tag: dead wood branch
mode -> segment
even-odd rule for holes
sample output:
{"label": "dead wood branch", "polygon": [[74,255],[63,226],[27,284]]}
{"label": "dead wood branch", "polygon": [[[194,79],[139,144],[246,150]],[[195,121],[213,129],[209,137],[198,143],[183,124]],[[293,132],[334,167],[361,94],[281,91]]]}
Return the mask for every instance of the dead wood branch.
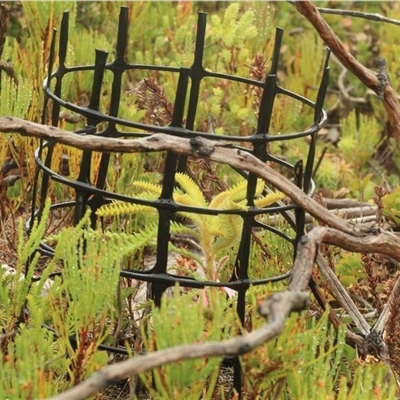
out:
{"label": "dead wood branch", "polygon": [[278,172],[247,152],[236,149],[229,142],[218,142],[197,138],[189,139],[163,134],[156,134],[137,139],[125,139],[109,138],[92,135],[79,135],[55,127],[43,125],[11,117],[0,117],[0,132],[15,132],[25,136],[31,136],[49,141],[56,141],[62,144],[72,146],[84,150],[89,150],[103,152],[120,152],[125,153],[163,151],[170,150],[180,154],[189,155],[200,158],[207,158],[213,161],[226,164],[244,171],[250,171],[271,184],[276,188],[284,193],[294,202],[319,221],[350,235],[363,236],[371,233],[371,227],[365,224],[354,224],[330,214],[324,207],[313,200],[293,183]]}
{"label": "dead wood branch", "polygon": [[[81,384],[54,398],[58,400],[75,399],[82,399],[105,387],[112,380],[143,371],[168,363],[189,358],[243,354],[277,335],[282,331],[286,317],[293,311],[298,311],[304,308],[308,297],[304,292],[308,287],[313,267],[318,255],[318,249],[322,243],[334,245],[349,251],[368,253],[382,253],[400,262],[400,240],[397,236],[378,227],[365,224],[353,224],[334,215],[302,191],[293,183],[249,153],[235,148],[229,142],[217,142],[199,138],[190,139],[163,134],[156,134],[137,139],[121,139],[109,138],[92,135],[80,135],[56,128],[9,117],[2,117],[0,121],[0,132],[17,132],[26,136],[31,136],[87,150],[106,152],[119,152],[130,153],[135,152],[168,151],[223,163],[242,170],[254,173],[284,193],[294,202],[319,221],[328,226],[317,226],[300,239],[287,292],[277,293],[260,306],[260,313],[268,318],[268,323],[258,330],[241,337],[222,342],[198,344],[178,347],[135,358],[122,363],[106,367]],[[386,359],[387,352],[379,331],[372,331],[365,339],[351,332],[347,332],[347,339],[359,347],[364,355],[373,345],[379,357]],[[345,295],[341,295],[342,304],[354,319],[363,334],[369,332],[369,327],[359,314],[349,312],[352,308],[344,305],[349,302]]]}
{"label": "dead wood branch", "polygon": [[317,7],[318,11],[321,13],[335,15],[346,16],[368,20],[378,22],[382,22],[396,25],[400,25],[400,21],[396,19],[389,18],[377,13],[369,13],[357,11],[340,9],[336,9]]}
{"label": "dead wood branch", "polygon": [[[268,318],[268,322],[258,329],[246,335],[219,342],[199,343],[181,346],[159,351],[142,356],[138,356],[106,367],[97,372],[85,381],[61,394],[54,396],[49,400],[83,400],[99,391],[115,380],[120,379],[170,363],[178,361],[203,357],[215,357],[229,355],[239,355],[248,352],[280,334],[284,328],[285,321],[291,312],[306,309],[308,302],[308,293],[303,291],[285,291],[271,296],[259,306],[259,311],[264,317]],[[307,279],[307,284],[301,290],[306,290],[308,283]],[[305,272],[309,275],[310,271]]]}
{"label": "dead wood branch", "polygon": [[18,85],[18,78],[16,75],[16,73],[13,65],[11,62],[7,62],[0,60],[0,71],[2,70],[13,80],[16,85]]}
{"label": "dead wood branch", "polygon": [[316,261],[317,265],[325,279],[329,282],[330,287],[337,300],[346,311],[355,324],[359,331],[366,337],[370,332],[370,326],[362,315],[345,289],[335,274],[332,270],[326,263],[324,259],[321,254],[318,254]]}
{"label": "dead wood branch", "polygon": [[323,18],[313,3],[308,0],[295,1],[295,6],[300,13],[310,22],[327,45],[343,66],[351,72],[364,84],[370,89],[374,91],[381,99],[389,120],[392,131],[397,143],[397,146],[400,150],[400,106],[395,93],[384,70],[384,66],[379,65],[377,74],[363,65],[348,51],[340,40]]}

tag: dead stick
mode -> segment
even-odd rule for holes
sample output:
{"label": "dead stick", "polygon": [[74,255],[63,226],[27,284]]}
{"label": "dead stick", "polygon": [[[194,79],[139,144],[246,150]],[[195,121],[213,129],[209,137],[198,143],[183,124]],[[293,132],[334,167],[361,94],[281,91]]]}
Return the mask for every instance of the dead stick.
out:
{"label": "dead stick", "polygon": [[324,207],[312,199],[288,179],[246,151],[235,149],[232,144],[225,142],[219,142],[198,138],[189,139],[165,134],[154,134],[147,137],[135,139],[126,139],[110,138],[92,135],[80,135],[54,127],[39,124],[12,117],[0,117],[0,132],[16,132],[24,136],[31,136],[49,141],[53,141],[85,150],[105,152],[119,152],[126,153],[160,151],[170,150],[180,154],[190,155],[200,158],[207,158],[214,161],[226,164],[238,169],[252,172],[271,184],[277,189],[286,194],[295,203],[310,213],[313,217],[327,225],[352,235],[361,236],[370,233],[370,227],[364,224],[356,225],[330,214]]}
{"label": "dead stick", "polygon": [[83,400],[109,385],[112,381],[155,368],[169,363],[202,357],[213,357],[229,355],[238,355],[246,353],[280,334],[283,330],[286,319],[292,311],[300,311],[306,308],[308,301],[308,293],[303,291],[286,291],[272,295],[260,306],[259,311],[264,317],[268,317],[268,323],[248,334],[219,342],[199,343],[188,345],[179,346],[136,357],[105,367],[92,375],[91,377],[61,394],[54,396],[49,400]]}
{"label": "dead stick", "polygon": [[393,134],[396,140],[397,146],[400,150],[400,106],[398,100],[394,91],[385,72],[385,65],[379,65],[379,71],[376,73],[367,68],[355,59],[355,57],[347,50],[343,44],[323,18],[313,3],[308,0],[302,0],[294,3],[298,11],[307,18],[327,45],[343,66],[351,72],[364,84],[375,92],[381,98],[388,117]]}

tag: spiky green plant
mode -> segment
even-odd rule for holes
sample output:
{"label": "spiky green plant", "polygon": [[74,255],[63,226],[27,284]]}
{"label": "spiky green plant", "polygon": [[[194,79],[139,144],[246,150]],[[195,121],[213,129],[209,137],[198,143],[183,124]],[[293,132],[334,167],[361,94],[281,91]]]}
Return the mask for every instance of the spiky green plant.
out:
{"label": "spiky green plant", "polygon": [[[187,231],[197,238],[201,247],[204,258],[204,262],[197,256],[192,254],[192,257],[200,262],[208,279],[219,279],[217,272],[221,268],[217,261],[226,250],[235,246],[240,238],[242,223],[242,218],[236,214],[219,214],[215,216],[199,213],[180,212],[178,213],[192,221],[195,225],[195,229],[182,228],[177,224],[172,225],[173,233],[178,229]],[[246,191],[247,183],[244,179],[232,188],[218,194],[208,203],[199,187],[187,174],[178,173],[174,176],[179,187],[175,188],[173,198],[179,204],[187,206],[220,210],[246,210]],[[105,218],[151,212],[156,215],[153,207],[119,201],[115,201],[97,210],[97,216]],[[138,199],[155,200],[161,195],[162,186],[145,181],[138,181],[133,183],[138,192]],[[279,192],[262,195],[264,184],[260,179],[257,185],[255,207],[263,208],[286,197]],[[150,233],[146,228],[144,232]]]}
{"label": "spiky green plant", "polygon": [[[145,346],[147,351],[152,351],[170,348],[174,346],[199,342],[218,341],[231,337],[235,330],[237,317],[231,303],[221,291],[213,290],[210,294],[213,299],[214,306],[212,310],[202,301],[201,296],[196,300],[198,294],[197,291],[190,291],[182,296],[179,286],[175,286],[172,296],[165,299],[161,308],[152,308],[152,320],[145,335]],[[198,398],[211,399],[218,378],[219,368],[222,358],[214,357],[205,360],[201,359],[184,361],[155,369],[151,374],[147,373],[139,375],[153,398],[166,400],[173,398]],[[168,334],[165,334],[165,329],[168,324]]]}
{"label": "spiky green plant", "polygon": [[[266,399],[277,398],[286,400],[301,399],[319,400],[324,399],[363,399],[367,400],[389,398],[394,400],[397,384],[386,377],[390,370],[387,364],[374,360],[369,364],[355,359],[355,351],[344,343],[344,329],[334,330],[328,321],[328,312],[325,312],[318,320],[296,315],[292,315],[287,322],[285,331],[274,340],[243,356],[242,365],[244,370],[245,388],[248,398]],[[255,328],[264,322],[256,315],[253,323]],[[251,300],[255,301],[254,297],[250,295]]]}

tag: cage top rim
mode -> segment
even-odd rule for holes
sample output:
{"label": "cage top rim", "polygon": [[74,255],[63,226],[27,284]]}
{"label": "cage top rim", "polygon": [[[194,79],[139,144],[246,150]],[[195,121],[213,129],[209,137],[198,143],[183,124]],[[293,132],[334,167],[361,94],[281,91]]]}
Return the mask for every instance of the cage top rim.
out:
{"label": "cage top rim", "polygon": [[[193,64],[189,67],[127,63],[125,55],[127,48],[127,43],[129,20],[129,7],[121,5],[118,27],[117,40],[114,60],[107,63],[108,52],[95,48],[95,64],[66,67],[69,24],[69,12],[65,11],[61,22],[58,55],[58,67],[52,72],[55,53],[56,29],[54,31],[51,47],[52,55],[49,60],[49,71],[43,82],[43,87],[46,97],[51,99],[59,106],[64,107],[89,119],[94,126],[101,122],[108,122],[114,128],[119,125],[148,132],[157,132],[188,137],[195,136],[217,140],[224,138],[233,141],[245,141],[254,142],[262,136],[263,141],[288,140],[311,135],[323,127],[327,119],[326,113],[323,109],[323,102],[320,93],[324,81],[329,72],[328,62],[330,53],[328,48],[323,68],[323,78],[320,83],[317,98],[315,102],[292,91],[282,88],[277,81],[279,55],[283,34],[283,28],[276,27],[275,42],[272,56],[270,69],[265,79],[260,81],[244,77],[210,71],[204,68],[203,63],[206,27],[207,13],[199,12],[196,33]],[[270,81],[269,89],[273,92],[272,96],[281,95],[288,96],[315,110],[313,121],[311,128],[297,132],[282,133],[270,135],[268,128],[249,136],[241,136],[233,134],[214,135],[199,131],[193,130],[193,123],[190,124],[189,129],[182,126],[183,122],[176,119],[172,125],[161,127],[156,125],[130,121],[116,116],[117,114],[112,112],[108,114],[100,111],[99,98],[94,103],[90,102],[89,107],[82,107],[62,99],[61,87],[63,78],[66,74],[86,70],[91,70],[98,74],[97,85],[103,85],[103,73],[107,70],[111,70],[114,74],[114,79],[117,73],[120,80],[123,73],[130,69],[141,69],[177,72],[181,75],[185,71],[186,78],[199,85],[202,80],[210,77],[231,80],[261,87]],[[51,92],[50,83],[54,78],[58,79],[55,90],[58,94]],[[175,100],[179,94],[177,89]],[[98,96],[100,90],[96,90]],[[183,90],[188,90],[188,86]],[[181,91],[180,96],[184,95]],[[326,87],[323,96],[325,96]]]}
{"label": "cage top rim", "polygon": [[[63,107],[82,116],[96,122],[86,128],[89,130],[100,123],[107,123],[112,125],[115,131],[114,135],[117,137],[132,136],[142,136],[151,133],[163,133],[188,138],[199,137],[218,141],[225,140],[236,142],[248,142],[253,143],[261,141],[268,142],[291,140],[314,135],[327,123],[327,112],[322,108],[319,120],[310,124],[308,128],[297,132],[279,133],[273,134],[254,131],[253,135],[244,135],[218,134],[195,130],[180,126],[166,125],[162,126],[132,121],[125,119],[116,117],[106,114],[99,110],[81,106],[64,100],[52,92],[48,86],[46,77],[43,87],[46,95]],[[315,109],[316,103],[300,95],[282,88],[278,86],[277,95],[282,94],[288,96],[312,109]],[[139,130],[138,132],[127,131],[127,132],[117,130],[116,125]],[[56,71],[51,75],[56,76]],[[101,134],[101,132],[97,132],[94,134]]]}

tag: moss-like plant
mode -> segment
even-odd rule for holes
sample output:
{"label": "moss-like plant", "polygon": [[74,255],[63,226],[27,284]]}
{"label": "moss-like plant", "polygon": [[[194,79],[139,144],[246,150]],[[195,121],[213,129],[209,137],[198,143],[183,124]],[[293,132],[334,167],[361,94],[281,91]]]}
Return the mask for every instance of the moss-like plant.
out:
{"label": "moss-like plant", "polygon": [[[325,312],[319,320],[305,318],[294,315],[289,318],[285,331],[276,339],[243,356],[242,361],[245,383],[245,388],[248,398],[256,398],[268,400],[272,398],[287,399],[308,399],[312,400],[329,399],[364,399],[395,398],[396,383],[385,379],[385,375],[389,372],[389,367],[378,360],[370,360],[370,365],[355,359],[355,351],[344,343],[344,329],[335,330],[328,324],[328,312]],[[253,321],[253,328],[264,322],[256,316]],[[253,302],[255,297],[250,296]]]}
{"label": "moss-like plant", "polygon": [[[34,255],[43,237],[49,213],[49,201],[40,222],[33,226],[29,239],[25,241],[21,225],[18,250],[19,260],[14,273],[1,280],[0,301],[0,310],[2,331],[6,334],[0,337],[0,348],[3,364],[0,370],[0,397],[12,399],[35,398],[43,398],[64,389],[71,383],[77,383],[108,362],[107,352],[98,351],[98,347],[112,332],[110,323],[114,318],[114,307],[120,270],[119,261],[131,248],[131,242],[107,240],[107,236],[89,228],[89,212],[77,226],[63,229],[52,241],[56,240],[55,256],[42,272],[40,280],[36,283],[31,283],[40,254]],[[62,264],[61,275],[53,280],[48,279],[50,274],[58,269]],[[22,273],[27,262],[28,266],[26,274]]]}
{"label": "moss-like plant", "polygon": [[[191,291],[183,296],[180,289],[176,285],[172,296],[165,299],[161,308],[152,307],[152,319],[147,332],[144,332],[146,351],[152,351],[170,348],[174,346],[199,342],[217,341],[229,338],[234,332],[237,317],[233,308],[222,292],[215,290],[211,291],[210,295],[213,299],[214,306],[212,310],[202,301],[196,301],[196,291]],[[151,373],[139,375],[153,398],[165,400],[173,398],[198,398],[211,399],[218,378],[219,368],[222,358],[217,357],[206,359],[190,360],[158,368]],[[168,335],[165,331],[167,325]]]}

